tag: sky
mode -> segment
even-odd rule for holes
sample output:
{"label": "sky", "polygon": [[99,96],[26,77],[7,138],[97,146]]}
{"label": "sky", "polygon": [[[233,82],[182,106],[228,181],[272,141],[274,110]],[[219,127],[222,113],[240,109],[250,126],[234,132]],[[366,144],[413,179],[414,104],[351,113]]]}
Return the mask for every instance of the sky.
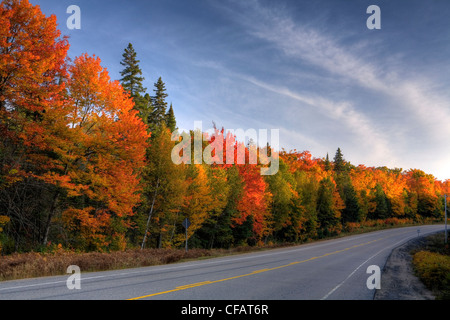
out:
{"label": "sky", "polygon": [[[450,2],[439,0],[319,0],[315,1],[293,0],[133,0],[129,1],[117,0],[29,0],[47,15],[56,14],[62,34],[69,36],[70,47],[69,55],[72,59],[84,53],[98,56],[114,80],[120,79],[122,55],[129,42],[135,48],[148,93],[153,94],[154,84],[160,76],[165,83],[168,95],[167,101],[173,105],[178,127],[186,130],[194,129],[194,121],[202,121],[202,130],[210,129],[214,123],[221,129],[279,129],[279,145],[286,150],[309,151],[315,158],[332,157],[340,147],[345,159],[355,165],[423,170],[441,180],[450,179],[450,14]],[[78,5],[81,11],[81,29],[69,30],[66,23],[71,14],[65,11],[71,5]],[[374,12],[366,12],[370,4],[380,7],[380,29],[368,29],[367,24]]]}

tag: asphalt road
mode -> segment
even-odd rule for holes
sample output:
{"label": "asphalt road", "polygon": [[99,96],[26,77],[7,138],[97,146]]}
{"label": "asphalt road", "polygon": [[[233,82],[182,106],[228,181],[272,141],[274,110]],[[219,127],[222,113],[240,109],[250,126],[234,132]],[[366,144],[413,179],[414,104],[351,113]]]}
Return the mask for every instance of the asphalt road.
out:
{"label": "asphalt road", "polygon": [[[377,266],[382,269],[392,249],[415,237],[443,230],[444,226],[422,226],[386,230],[306,244],[288,248],[268,250],[258,252],[159,266],[103,272],[85,273],[81,270],[79,288],[72,275],[63,276],[0,282],[0,299],[77,300],[144,300],[148,299],[185,300],[319,300],[325,299],[338,300],[372,300],[376,290],[367,286],[368,278],[375,279],[376,275],[368,266]],[[383,286],[382,277],[379,285]]]}

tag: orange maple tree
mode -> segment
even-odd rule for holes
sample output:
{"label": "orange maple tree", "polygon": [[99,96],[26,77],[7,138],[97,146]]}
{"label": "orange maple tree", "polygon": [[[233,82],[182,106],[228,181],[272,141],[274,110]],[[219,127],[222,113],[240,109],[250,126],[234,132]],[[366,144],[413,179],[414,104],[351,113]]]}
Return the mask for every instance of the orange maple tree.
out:
{"label": "orange maple tree", "polygon": [[0,127],[2,148],[9,151],[3,152],[2,172],[6,179],[17,181],[28,175],[38,163],[46,171],[52,164],[48,155],[45,151],[50,151],[52,147],[43,137],[47,136],[54,119],[54,112],[58,110],[62,103],[62,93],[66,84],[60,81],[66,74],[65,64],[67,51],[69,47],[67,38],[61,36],[58,29],[55,16],[46,17],[40,10],[38,6],[33,6],[26,0],[5,0],[0,5]]}
{"label": "orange maple tree", "polygon": [[[139,175],[145,163],[145,157],[149,136],[146,126],[138,116],[132,100],[117,81],[111,81],[106,69],[102,67],[100,58],[85,54],[75,59],[69,70],[70,74],[67,84],[66,117],[68,133],[71,143],[59,146],[62,166],[65,170],[58,175],[52,172],[47,181],[52,179],[66,182],[65,186],[71,197],[86,197],[97,206],[81,208],[79,212],[84,214],[72,215],[73,207],[62,213],[66,223],[75,218],[80,225],[92,220],[92,216],[98,216],[99,220],[104,222],[103,226],[111,219],[110,231],[114,234],[124,230],[128,227],[127,218],[134,214],[133,208],[140,200],[139,193],[141,189]],[[92,226],[90,231],[95,233],[94,223],[86,223]],[[66,181],[67,176],[71,179]]]}

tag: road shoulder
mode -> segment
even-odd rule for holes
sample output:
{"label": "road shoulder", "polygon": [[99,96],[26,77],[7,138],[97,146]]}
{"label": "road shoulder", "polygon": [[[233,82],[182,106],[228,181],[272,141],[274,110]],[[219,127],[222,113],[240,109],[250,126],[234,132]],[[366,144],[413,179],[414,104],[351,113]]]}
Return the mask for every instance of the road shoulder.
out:
{"label": "road shoulder", "polygon": [[412,264],[412,257],[410,253],[413,250],[424,246],[426,242],[426,237],[418,237],[398,247],[393,250],[388,258],[381,275],[381,289],[375,291],[374,300],[435,300],[435,297],[431,291],[425,287],[418,277],[415,276]]}

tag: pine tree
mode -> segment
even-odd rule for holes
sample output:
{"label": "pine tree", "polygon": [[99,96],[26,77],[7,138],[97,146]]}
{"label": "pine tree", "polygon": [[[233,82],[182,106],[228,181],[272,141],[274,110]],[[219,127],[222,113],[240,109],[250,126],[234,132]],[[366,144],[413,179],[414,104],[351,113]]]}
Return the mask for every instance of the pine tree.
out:
{"label": "pine tree", "polygon": [[142,77],[142,71],[139,66],[139,60],[136,59],[137,55],[131,43],[129,43],[123,54],[123,60],[119,63],[126,68],[120,72],[122,78],[119,80],[125,90],[125,91],[129,92],[135,103],[135,107],[140,113],[142,119],[146,120],[148,114],[149,104],[149,100],[145,98],[144,94],[147,90],[143,86],[144,77]]}
{"label": "pine tree", "polygon": [[335,179],[337,186],[338,191],[341,197],[345,204],[345,208],[342,212],[342,223],[351,222],[357,222],[361,220],[361,212],[360,207],[358,201],[357,194],[353,186],[351,178],[349,174],[349,167],[344,159],[342,152],[340,148],[338,148],[335,155],[334,160],[334,165]]}
{"label": "pine tree", "polygon": [[341,172],[345,170],[345,159],[344,161],[343,155],[340,148],[338,148],[335,155],[334,160],[334,168],[335,172]]}
{"label": "pine tree", "polygon": [[160,76],[158,80],[154,85],[155,89],[154,87],[155,96],[152,97],[152,110],[149,116],[148,123],[152,130],[153,131],[161,126],[164,121],[165,124],[166,117],[166,113],[167,105],[166,98],[169,96],[166,92],[165,84]]}
{"label": "pine tree", "polygon": [[334,176],[337,187],[337,189],[342,199],[345,201],[345,194],[344,190],[346,185],[350,182],[350,178],[348,174],[349,173],[344,170],[344,163],[345,163],[342,152],[341,152],[340,148],[338,148],[335,155],[333,162]]}
{"label": "pine tree", "polygon": [[165,117],[166,126],[171,130],[171,132],[175,131],[176,127],[176,121],[174,113],[172,103]]}
{"label": "pine tree", "polygon": [[123,54],[123,60],[119,63],[126,68],[120,73],[122,77],[120,81],[124,89],[128,91],[133,98],[145,92],[147,90],[142,86],[143,76],[141,78],[142,72],[139,66],[139,60],[136,59],[137,55],[131,43],[129,43]]}

